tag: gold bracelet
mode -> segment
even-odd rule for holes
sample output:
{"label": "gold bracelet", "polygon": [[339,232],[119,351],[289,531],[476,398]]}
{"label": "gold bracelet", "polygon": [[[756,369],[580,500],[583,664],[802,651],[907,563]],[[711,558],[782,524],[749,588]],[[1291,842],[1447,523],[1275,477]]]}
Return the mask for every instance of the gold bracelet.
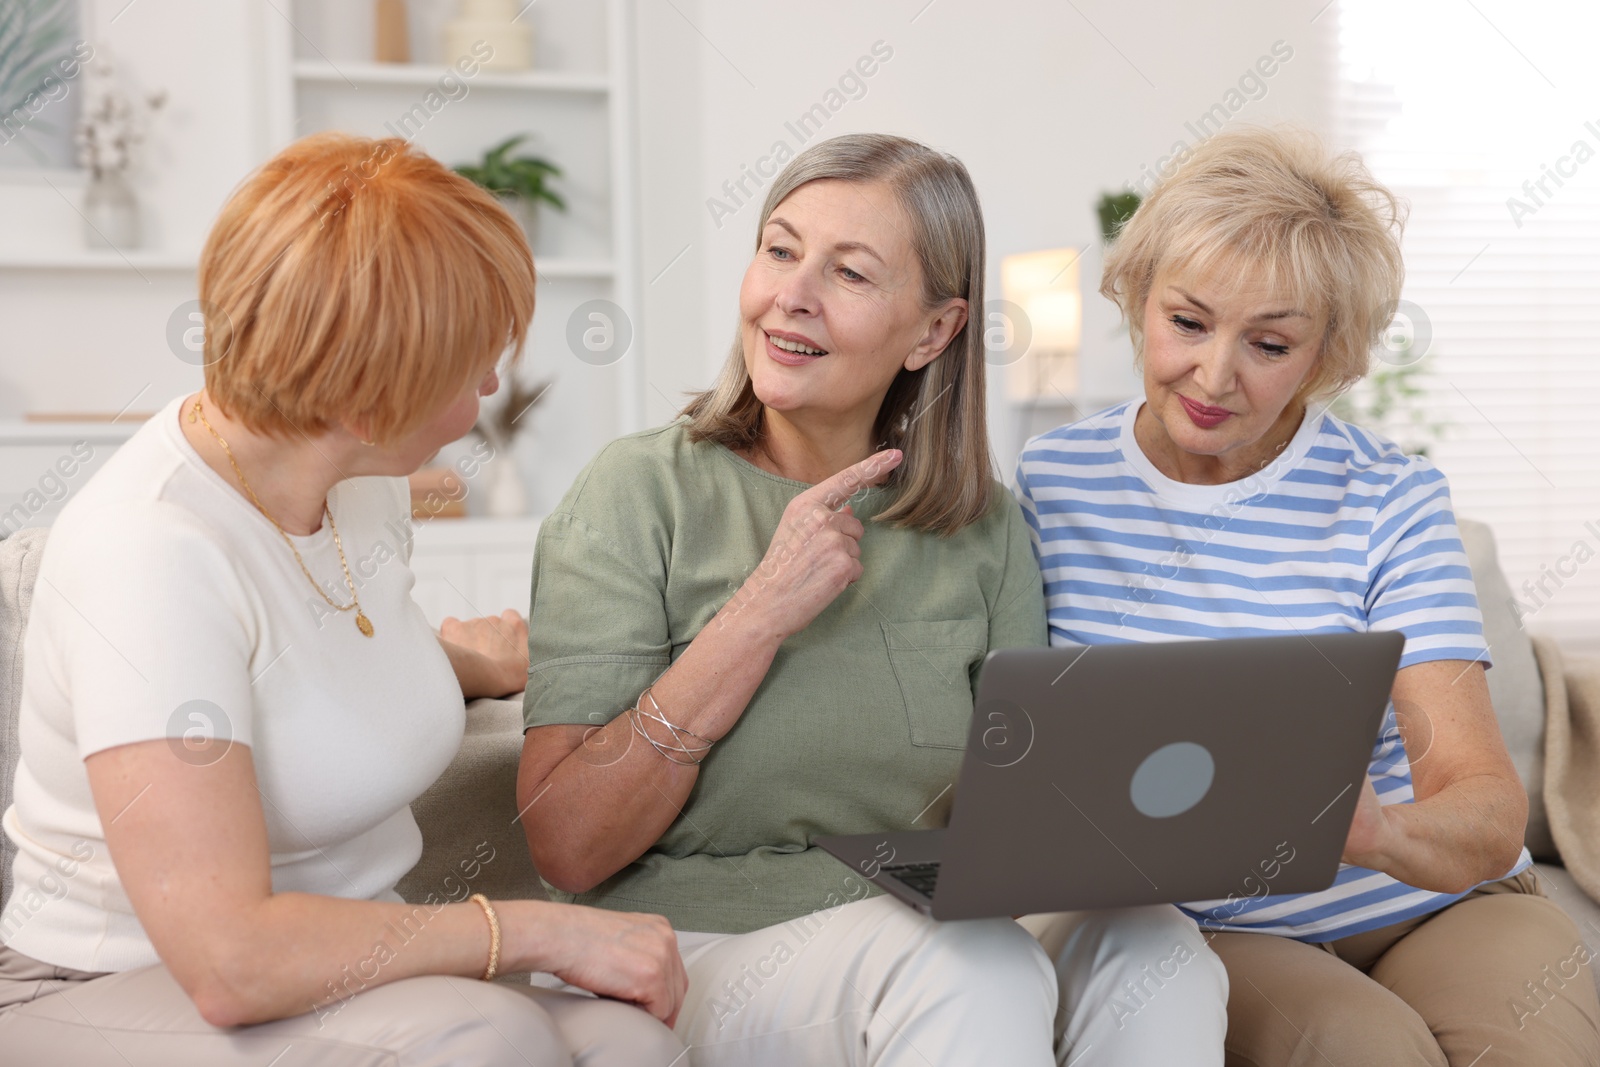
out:
{"label": "gold bracelet", "polygon": [[483,910],[490,928],[491,940],[487,969],[482,977],[482,981],[492,981],[498,972],[501,942],[500,927],[496,913],[490,901],[481,893],[470,895],[469,900],[478,904]]}

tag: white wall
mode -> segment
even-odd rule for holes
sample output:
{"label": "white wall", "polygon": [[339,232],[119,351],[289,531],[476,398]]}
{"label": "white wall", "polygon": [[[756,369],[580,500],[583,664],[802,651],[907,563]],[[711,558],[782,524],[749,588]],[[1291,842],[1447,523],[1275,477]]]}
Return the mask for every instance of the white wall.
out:
{"label": "white wall", "polygon": [[[1322,126],[1328,92],[1330,19],[1312,21],[1322,1],[1224,0],[1206,4],[1129,5],[1107,0],[891,0],[811,0],[802,7],[723,0],[640,0],[637,31],[642,301],[636,316],[647,353],[646,422],[668,419],[686,390],[706,386],[726,352],[758,205],[747,204],[717,225],[706,205],[779,140],[799,146],[784,124],[818,102],[878,40],[893,52],[865,82],[865,96],[844,102],[819,135],[877,129],[923,139],[966,160],[987,208],[991,294],[998,296],[998,259],[1007,253],[1063,245],[1085,246],[1085,288],[1099,272],[1093,203],[1101,191],[1120,188],[1191,133],[1184,126],[1222,97],[1280,39],[1295,52],[1235,121],[1291,118]],[[168,161],[143,180],[154,232],[162,246],[179,254],[195,252],[226,192],[268,151],[269,96],[261,43],[265,27],[280,16],[262,0],[139,0],[111,22],[126,0],[93,0],[95,37],[117,48],[141,83],[168,89],[174,101],[157,134]],[[0,419],[32,410],[118,410],[132,400],[142,410],[198,383],[198,371],[174,358],[164,341],[167,316],[194,286],[187,274],[153,270],[92,272],[0,269]],[[28,224],[75,228],[70,208],[53,190],[0,185],[0,251]],[[1085,360],[1110,353],[1115,316],[1095,297],[1085,332]],[[1017,414],[995,405],[992,415],[1000,468],[1008,471],[1023,429]],[[1033,417],[1041,428],[1066,416],[1065,410],[1042,410]]]}
{"label": "white wall", "polygon": [[[1221,0],[1200,4],[1131,4],[1110,0],[905,0],[867,4],[851,0],[811,0],[802,7],[723,0],[674,0],[674,5],[646,4],[641,27],[644,142],[642,157],[644,270],[646,283],[688,244],[690,250],[645,292],[650,358],[647,410],[650,422],[669,417],[668,397],[710,381],[732,336],[739,282],[752,250],[761,194],[717,225],[706,203],[781,140],[794,150],[800,141],[785,125],[817,102],[879,40],[893,53],[865,83],[865,96],[847,100],[811,140],[856,131],[890,132],[916,138],[955,154],[968,165],[985,206],[990,258],[989,296],[999,296],[999,259],[1010,253],[1060,246],[1088,247],[1081,269],[1090,294],[1099,282],[1098,225],[1091,207],[1102,191],[1119,189],[1193,133],[1185,127],[1237,86],[1241,76],[1280,40],[1293,52],[1233,121],[1299,121],[1323,130],[1330,96],[1332,19],[1313,20],[1322,4],[1273,0]],[[1136,378],[1118,372],[1128,354],[1112,347],[1118,317],[1109,303],[1087,294],[1084,355],[1096,394],[1118,396],[1137,386]],[[1009,472],[1022,437],[1020,415],[996,401],[990,405],[1000,469]],[[1067,409],[1039,410],[1039,430],[1066,419]]]}
{"label": "white wall", "polygon": [[645,423],[651,426],[668,420],[682,404],[684,391],[706,386],[715,358],[707,353],[724,351],[727,339],[704,323],[703,306],[711,265],[710,246],[702,234],[704,216],[699,205],[706,187],[703,146],[709,134],[704,114],[705,53],[717,60],[682,13],[699,25],[704,19],[695,0],[670,4],[646,1],[638,5],[636,39],[638,105],[641,291],[641,332],[649,355],[645,375]]}

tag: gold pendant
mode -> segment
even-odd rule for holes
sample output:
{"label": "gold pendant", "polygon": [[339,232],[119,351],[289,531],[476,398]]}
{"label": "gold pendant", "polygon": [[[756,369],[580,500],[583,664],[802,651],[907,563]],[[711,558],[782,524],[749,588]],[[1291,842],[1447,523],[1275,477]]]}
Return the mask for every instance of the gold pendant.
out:
{"label": "gold pendant", "polygon": [[371,638],[374,633],[374,627],[368,618],[363,612],[358,609],[356,614],[355,621],[360,632],[365,636]]}

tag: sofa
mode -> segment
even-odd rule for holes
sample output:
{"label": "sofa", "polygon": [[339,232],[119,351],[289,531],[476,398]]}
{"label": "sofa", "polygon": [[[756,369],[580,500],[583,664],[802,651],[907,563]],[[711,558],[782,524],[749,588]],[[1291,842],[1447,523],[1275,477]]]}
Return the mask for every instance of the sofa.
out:
{"label": "sofa", "polygon": [[[522,738],[520,698],[474,701],[468,705],[465,737],[456,757],[440,780],[412,805],[424,839],[424,855],[398,886],[400,894],[412,903],[462,899],[473,891],[497,898],[543,896],[520,829],[514,789]],[[1531,639],[1519,625],[1509,584],[1499,566],[1492,534],[1484,524],[1463,520],[1460,529],[1476,582],[1494,667],[1488,673],[1489,687],[1503,733],[1531,800],[1526,839],[1547,893],[1574,919],[1591,951],[1600,954],[1600,904],[1588,896],[1563,866],[1546,811],[1544,749],[1547,708],[1563,708],[1570,671],[1563,667],[1559,650],[1550,641]],[[34,580],[48,534],[45,528],[27,528],[0,542],[0,811],[10,805],[17,754],[17,715],[22,661],[21,646]],[[0,838],[0,907],[9,895],[13,847]]]}

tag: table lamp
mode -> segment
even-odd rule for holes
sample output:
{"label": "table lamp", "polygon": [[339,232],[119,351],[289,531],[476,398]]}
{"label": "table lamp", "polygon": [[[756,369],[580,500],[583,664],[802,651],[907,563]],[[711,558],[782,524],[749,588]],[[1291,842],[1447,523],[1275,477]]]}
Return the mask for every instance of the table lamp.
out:
{"label": "table lamp", "polygon": [[1009,331],[1007,343],[1022,350],[1005,352],[1003,359],[990,358],[1006,364],[1006,393],[1009,400],[1021,402],[1069,400],[1078,388],[1078,357],[1082,326],[1082,300],[1079,283],[1080,249],[1061,248],[1004,256],[1001,266],[1003,297],[1011,306],[1005,314],[1022,317],[1020,322],[1005,323]]}

